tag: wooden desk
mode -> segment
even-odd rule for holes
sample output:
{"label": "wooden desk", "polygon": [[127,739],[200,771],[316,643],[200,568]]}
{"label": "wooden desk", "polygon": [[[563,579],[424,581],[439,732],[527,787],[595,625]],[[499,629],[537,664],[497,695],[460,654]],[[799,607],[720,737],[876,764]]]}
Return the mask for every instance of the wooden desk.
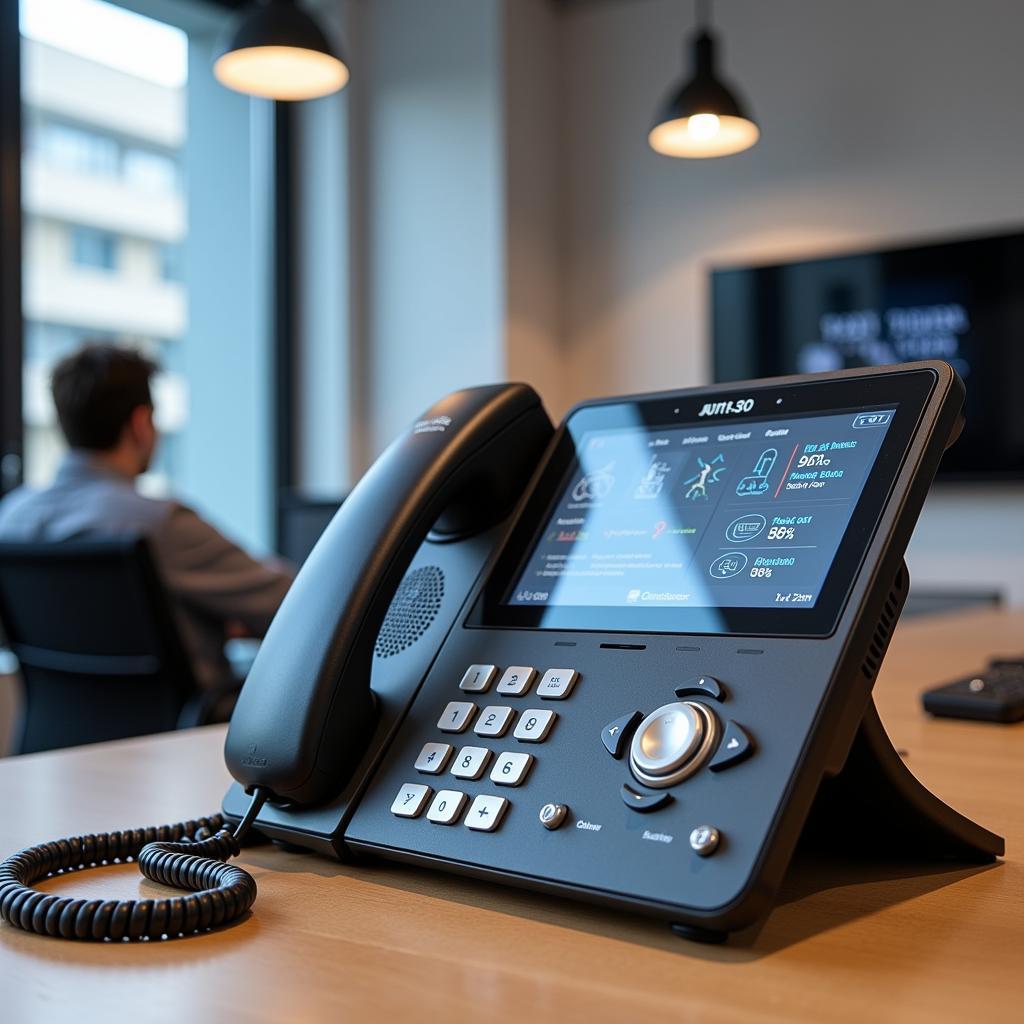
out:
{"label": "wooden desk", "polygon": [[[241,861],[257,876],[260,892],[253,915],[232,929],[174,943],[127,945],[74,944],[28,935],[0,925],[0,1018],[9,1021],[93,1021],[104,1011],[124,1020],[197,1021],[498,1021],[583,1020],[972,1021],[1021,1019],[1024,966],[1024,728],[929,720],[920,709],[919,692],[928,685],[979,666],[989,653],[1024,651],[1024,613],[985,612],[920,621],[900,627],[876,692],[883,719],[914,771],[943,798],[1007,838],[1008,860],[992,868],[849,868],[842,885],[809,869],[792,871],[785,899],[761,931],[740,945],[705,947],[675,939],[661,923],[434,873],[386,865],[356,868],[267,846],[245,850]],[[0,850],[5,852],[60,835],[175,820],[215,810],[228,779],[221,760],[222,728],[0,761]],[[62,879],[58,888],[107,897],[158,890],[128,866]]]}

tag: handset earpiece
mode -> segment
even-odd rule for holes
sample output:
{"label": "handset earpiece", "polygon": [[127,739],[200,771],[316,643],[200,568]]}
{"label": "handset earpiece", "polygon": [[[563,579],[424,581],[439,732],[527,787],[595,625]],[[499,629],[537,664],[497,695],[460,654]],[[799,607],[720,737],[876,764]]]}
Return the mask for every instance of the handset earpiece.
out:
{"label": "handset earpiece", "polygon": [[315,805],[338,793],[371,737],[376,716],[370,678],[373,645],[393,594],[428,531],[449,506],[475,494],[485,520],[491,503],[502,500],[496,477],[519,482],[531,467],[519,464],[551,434],[551,425],[534,390],[520,383],[467,389],[450,394],[426,412],[385,451],[352,491],[307,559],[274,619],[252,667],[233,714],[225,746],[227,768],[245,788],[264,787],[273,801]]}

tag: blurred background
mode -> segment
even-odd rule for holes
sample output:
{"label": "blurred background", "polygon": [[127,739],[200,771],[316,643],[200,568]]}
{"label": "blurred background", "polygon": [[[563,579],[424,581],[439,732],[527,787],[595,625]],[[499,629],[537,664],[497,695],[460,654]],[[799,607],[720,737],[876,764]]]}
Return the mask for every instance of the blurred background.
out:
{"label": "blurred background", "polygon": [[[160,359],[155,411],[165,439],[143,485],[148,493],[179,495],[252,550],[300,560],[345,492],[399,430],[435,399],[456,387],[512,378],[530,382],[556,420],[576,401],[598,395],[690,386],[710,381],[936,354],[953,360],[964,375],[975,406],[969,455],[949,465],[930,497],[908,560],[922,598],[1024,602],[1024,371],[1020,333],[1024,326],[1024,120],[1023,7],[1013,0],[816,3],[809,0],[720,0],[712,7],[674,0],[304,0],[352,74],[344,89],[297,103],[255,98],[225,88],[210,70],[225,33],[249,4],[228,0],[24,0],[6,4],[0,42],[0,480],[3,488],[49,481],[62,449],[47,389],[52,363],[90,337],[143,348]],[[702,21],[716,32],[718,63],[761,130],[756,146],[718,159],[675,159],[654,150],[647,137],[660,104],[691,63],[690,36]],[[15,699],[0,680],[0,731]]]}

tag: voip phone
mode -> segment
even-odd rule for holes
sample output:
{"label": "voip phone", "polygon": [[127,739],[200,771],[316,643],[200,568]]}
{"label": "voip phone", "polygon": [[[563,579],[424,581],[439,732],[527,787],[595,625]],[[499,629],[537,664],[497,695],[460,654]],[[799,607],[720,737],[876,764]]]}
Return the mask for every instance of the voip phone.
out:
{"label": "voip phone", "polygon": [[[712,942],[765,917],[799,838],[840,848],[984,862],[1003,854],[1003,840],[953,811],[915,781],[887,740],[870,693],[908,589],[903,554],[941,454],[958,430],[964,387],[948,364],[930,362],[585,402],[554,433],[534,391],[519,383],[457,391],[426,412],[377,461],[341,507],[297,577],[257,656],[229,728],[225,753],[234,780],[219,815],[178,825],[59,841],[22,852],[0,866],[0,914],[14,926],[71,938],[173,937],[220,924],[246,911],[256,895],[251,876],[226,862],[248,830],[328,855],[403,861],[661,916],[682,935]],[[31,883],[59,870],[135,856],[150,877],[194,891],[168,900],[81,901],[38,892]]]}

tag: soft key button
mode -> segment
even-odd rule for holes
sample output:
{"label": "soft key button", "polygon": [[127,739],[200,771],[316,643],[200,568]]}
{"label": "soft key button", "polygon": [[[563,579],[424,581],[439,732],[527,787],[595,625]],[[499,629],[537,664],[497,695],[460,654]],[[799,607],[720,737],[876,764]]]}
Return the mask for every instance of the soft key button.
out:
{"label": "soft key button", "polygon": [[501,737],[506,732],[514,714],[513,709],[506,706],[492,706],[484,708],[481,712],[474,729],[475,733],[482,737]]}
{"label": "soft key button", "polygon": [[579,673],[575,669],[548,669],[544,674],[537,688],[537,695],[543,699],[565,699],[570,695],[579,677]]}
{"label": "soft key button", "polygon": [[451,745],[444,743],[429,742],[423,746],[415,762],[416,771],[426,774],[438,774],[444,771],[453,750]]}
{"label": "soft key button", "polygon": [[484,692],[488,690],[497,672],[496,665],[470,665],[458,687],[465,692]]}
{"label": "soft key button", "polygon": [[427,812],[427,819],[434,823],[446,825],[454,824],[459,818],[467,799],[465,794],[457,791],[447,790],[440,790],[436,795]]}
{"label": "soft key button", "polygon": [[557,716],[555,712],[549,710],[529,709],[522,713],[513,735],[515,739],[524,742],[541,742],[546,738]]}
{"label": "soft key button", "polygon": [[401,817],[414,818],[419,816],[431,793],[430,787],[420,784],[411,784],[407,783],[401,787],[391,806],[391,813]]}
{"label": "soft key button", "polygon": [[524,781],[529,771],[534,759],[530,753],[506,752],[498,755],[496,762],[490,774],[491,781],[499,785],[518,786]]}
{"label": "soft key button", "polygon": [[481,831],[494,831],[500,823],[508,806],[508,801],[502,797],[486,795],[479,795],[474,800],[465,820],[465,825],[472,830]]}
{"label": "soft key button", "polygon": [[522,696],[528,692],[537,674],[534,668],[527,666],[509,666],[502,675],[495,692],[504,696]]}
{"label": "soft key button", "polygon": [[436,726],[443,732],[460,733],[465,730],[476,711],[475,705],[470,702],[448,702]]}

